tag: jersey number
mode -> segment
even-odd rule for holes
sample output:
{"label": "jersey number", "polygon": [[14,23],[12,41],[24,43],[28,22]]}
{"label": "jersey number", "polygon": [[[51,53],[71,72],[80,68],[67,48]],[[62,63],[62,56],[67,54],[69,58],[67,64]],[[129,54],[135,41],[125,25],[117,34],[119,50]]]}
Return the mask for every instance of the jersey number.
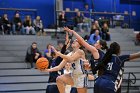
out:
{"label": "jersey number", "polygon": [[107,71],[108,70],[112,70],[113,63],[108,63]]}
{"label": "jersey number", "polygon": [[72,63],[72,68],[75,69],[76,69],[75,64],[76,63]]}

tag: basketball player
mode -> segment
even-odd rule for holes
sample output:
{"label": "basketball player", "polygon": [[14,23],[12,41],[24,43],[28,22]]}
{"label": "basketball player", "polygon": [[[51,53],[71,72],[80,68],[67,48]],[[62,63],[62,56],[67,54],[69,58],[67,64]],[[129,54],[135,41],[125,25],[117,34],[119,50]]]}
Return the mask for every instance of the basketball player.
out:
{"label": "basketball player", "polygon": [[[54,83],[56,83],[56,78],[61,74],[63,73],[60,73],[64,71],[53,71],[55,72],[50,72],[49,75],[49,80],[48,81],[49,85],[47,86],[46,93],[58,93],[59,91],[57,87]],[[64,58],[62,58],[58,56],[53,52],[51,53],[55,55],[55,58],[53,59],[50,67],[52,68],[59,65],[63,59]],[[67,52],[66,51],[68,47],[71,40],[70,39],[68,33],[66,33],[65,42],[61,50],[62,55],[63,54]]]}
{"label": "basketball player", "polygon": [[101,62],[96,66],[99,67],[105,68],[105,70],[103,74],[103,75],[96,79],[96,81],[94,87],[94,93],[116,93],[116,92],[120,86],[121,85],[122,77],[123,72],[124,62],[127,61],[138,58],[140,58],[140,52],[132,54],[126,55],[121,55],[120,57],[119,53],[120,55],[120,45],[118,43],[114,42],[112,43],[111,43],[110,47],[103,58],[102,62]]}
{"label": "basketball player", "polygon": [[68,62],[72,64],[72,73],[70,74],[64,74],[58,77],[57,78],[57,86],[59,90],[60,93],[65,93],[65,86],[66,84],[69,85],[73,86],[77,88],[78,93],[87,93],[87,78],[86,71],[85,71],[83,66],[84,64],[85,63],[81,60],[85,60],[85,55],[84,51],[80,49],[81,46],[77,40],[74,40],[71,46],[72,46],[73,50],[72,52],[71,52],[67,55],[65,55],[57,51],[52,47],[52,48],[56,54],[63,58],[63,60],[59,65],[55,67],[50,69],[47,69],[44,71],[49,72],[57,71],[63,68],[66,64]]}

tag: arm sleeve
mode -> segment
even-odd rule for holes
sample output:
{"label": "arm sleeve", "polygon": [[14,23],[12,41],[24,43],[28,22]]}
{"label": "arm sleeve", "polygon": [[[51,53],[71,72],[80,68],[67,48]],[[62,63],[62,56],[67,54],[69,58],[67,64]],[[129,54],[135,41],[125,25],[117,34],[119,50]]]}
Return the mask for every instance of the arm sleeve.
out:
{"label": "arm sleeve", "polygon": [[120,60],[124,63],[124,62],[129,61],[129,59],[130,55],[121,55],[123,56],[119,56]]}

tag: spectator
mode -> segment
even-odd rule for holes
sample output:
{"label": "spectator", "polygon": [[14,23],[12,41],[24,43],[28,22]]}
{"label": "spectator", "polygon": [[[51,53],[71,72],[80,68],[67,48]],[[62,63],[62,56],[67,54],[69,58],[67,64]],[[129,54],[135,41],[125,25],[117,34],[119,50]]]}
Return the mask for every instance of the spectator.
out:
{"label": "spectator", "polygon": [[41,57],[41,53],[37,47],[37,43],[35,42],[34,41],[30,47],[29,46],[26,52],[26,54],[25,61],[29,63],[30,63],[30,68],[33,68],[35,63],[36,63],[37,59]]}
{"label": "spectator", "polygon": [[89,31],[89,25],[86,23],[84,23],[84,18],[78,10],[77,15],[74,19],[75,23],[75,27],[76,25],[78,29],[78,31],[84,32],[83,27],[83,26],[86,27],[86,31]]}
{"label": "spectator", "polygon": [[97,30],[96,29],[95,34],[91,34],[88,41],[87,42],[92,45],[94,44],[99,40],[100,40],[99,30]]}
{"label": "spectator", "polygon": [[3,29],[2,21],[2,17],[0,15],[0,34],[4,34]]}
{"label": "spectator", "polygon": [[109,28],[107,24],[108,23],[104,23],[102,29],[101,28],[102,34],[102,39],[108,41],[110,40],[110,35]]}
{"label": "spectator", "polygon": [[84,5],[84,11],[83,9],[84,13],[84,17],[90,18],[90,12],[89,5],[87,4]]}
{"label": "spectator", "polygon": [[4,14],[2,19],[2,23],[4,31],[4,34],[11,34],[11,24],[8,18],[8,15],[6,14]]}
{"label": "spectator", "polygon": [[63,27],[66,26],[67,18],[64,11],[62,11],[59,16],[59,20],[58,18],[59,22],[59,27]]}
{"label": "spectator", "polygon": [[100,32],[101,30],[101,28],[98,21],[96,20],[94,23],[96,27]]}
{"label": "spectator", "polygon": [[43,24],[41,19],[40,16],[37,16],[35,20],[33,21],[35,30],[36,30],[38,36],[39,35],[40,36],[43,32]]}
{"label": "spectator", "polygon": [[140,45],[140,31],[137,35],[136,33],[136,36],[135,45]]}
{"label": "spectator", "polygon": [[26,32],[27,35],[31,34],[35,34],[35,29],[33,28],[33,24],[30,16],[28,14],[28,17],[27,15],[23,24],[25,28]]}
{"label": "spectator", "polygon": [[82,17],[80,12],[77,12],[77,15],[74,19],[75,24],[79,31],[82,31],[83,18],[84,17]]}
{"label": "spectator", "polygon": [[96,30],[100,30],[101,29],[97,29],[99,28],[93,23],[91,28],[90,35],[95,33]]}
{"label": "spectator", "polygon": [[[52,58],[52,52],[53,52],[51,48],[52,45],[51,44],[47,44],[47,46],[45,50],[44,51],[44,57],[48,59],[49,61],[50,62],[51,62]],[[52,63],[50,63],[50,64],[51,64]]]}
{"label": "spectator", "polygon": [[14,17],[13,20],[13,34],[22,34],[20,33],[25,34],[24,31],[23,24],[22,26],[22,21],[18,12],[17,12]]}

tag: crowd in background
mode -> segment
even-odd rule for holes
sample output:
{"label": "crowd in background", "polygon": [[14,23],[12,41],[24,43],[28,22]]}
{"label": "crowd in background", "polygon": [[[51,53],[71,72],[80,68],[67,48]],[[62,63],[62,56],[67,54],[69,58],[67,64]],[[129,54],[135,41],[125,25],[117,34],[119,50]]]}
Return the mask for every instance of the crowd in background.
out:
{"label": "crowd in background", "polygon": [[37,34],[38,35],[43,34],[44,30],[43,32],[43,23],[40,17],[41,16],[37,16],[35,20],[34,18],[32,22],[32,19],[30,15],[25,16],[24,20],[21,19],[20,14],[19,12],[16,12],[11,22],[11,20],[10,20],[7,14],[3,14],[3,15],[0,19],[0,28],[1,34],[9,34],[7,35],[11,34],[15,35],[16,34],[27,35],[31,34],[29,35],[33,35]]}

